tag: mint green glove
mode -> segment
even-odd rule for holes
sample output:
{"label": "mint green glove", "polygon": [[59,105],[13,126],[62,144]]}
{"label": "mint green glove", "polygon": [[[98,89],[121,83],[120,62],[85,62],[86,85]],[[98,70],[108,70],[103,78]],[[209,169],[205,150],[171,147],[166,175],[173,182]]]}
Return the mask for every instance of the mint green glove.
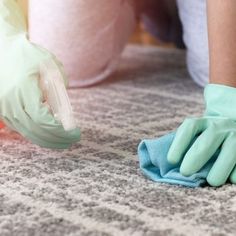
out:
{"label": "mint green glove", "polygon": [[232,183],[236,184],[236,117],[236,88],[215,84],[210,84],[206,86],[204,94],[206,106],[206,108],[204,116],[200,118],[187,118],[178,129],[174,140],[168,154],[168,161],[173,164],[179,163],[181,161],[180,171],[184,176],[189,176],[197,172],[210,160],[214,153],[218,150],[219,154],[210,171],[207,178],[208,183],[213,186],[222,186],[229,178]]}
{"label": "mint green glove", "polygon": [[1,68],[0,73],[0,119],[9,127],[23,135],[34,143],[46,148],[67,148],[73,143],[78,141],[80,137],[80,132],[78,128],[68,132],[66,132],[63,128],[61,123],[54,118],[49,109],[45,104],[42,92],[39,85],[40,71],[40,65],[51,60],[57,65],[56,69],[65,77],[62,73],[62,68],[54,56],[50,54],[47,50],[41,48],[29,42],[27,36],[26,23],[22,12],[15,0],[0,0],[0,63]]}

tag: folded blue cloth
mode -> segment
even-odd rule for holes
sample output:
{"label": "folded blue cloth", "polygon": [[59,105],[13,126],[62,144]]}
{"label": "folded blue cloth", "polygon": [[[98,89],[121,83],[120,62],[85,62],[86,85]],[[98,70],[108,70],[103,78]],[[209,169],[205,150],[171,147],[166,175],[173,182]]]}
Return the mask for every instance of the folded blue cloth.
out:
{"label": "folded blue cloth", "polygon": [[167,162],[167,154],[173,140],[175,136],[175,133],[170,133],[160,138],[152,140],[143,140],[140,144],[138,148],[138,152],[140,163],[140,167],[144,174],[148,177],[154,181],[159,182],[173,184],[181,185],[189,187],[198,187],[206,184],[206,178],[215,160],[218,155],[217,152],[215,154],[207,164],[197,173],[191,176],[187,177],[180,174],[179,169],[181,164],[173,165]]}

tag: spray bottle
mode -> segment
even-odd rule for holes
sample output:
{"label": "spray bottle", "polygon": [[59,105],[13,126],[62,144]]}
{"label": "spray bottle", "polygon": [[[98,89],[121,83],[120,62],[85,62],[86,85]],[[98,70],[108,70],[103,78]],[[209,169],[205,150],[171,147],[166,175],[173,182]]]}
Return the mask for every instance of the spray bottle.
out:
{"label": "spray bottle", "polygon": [[58,68],[56,64],[52,59],[40,64],[40,85],[42,89],[44,98],[45,101],[53,115],[54,115],[55,119],[62,123],[65,130],[68,131],[75,129],[77,127],[77,123],[73,113],[72,107],[67,93],[63,77]]}

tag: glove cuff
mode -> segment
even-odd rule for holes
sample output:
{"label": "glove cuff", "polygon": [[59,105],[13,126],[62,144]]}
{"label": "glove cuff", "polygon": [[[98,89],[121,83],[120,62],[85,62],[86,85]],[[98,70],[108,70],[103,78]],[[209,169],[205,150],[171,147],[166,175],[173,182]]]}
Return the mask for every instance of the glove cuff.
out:
{"label": "glove cuff", "polygon": [[208,116],[219,116],[229,118],[236,120],[236,108],[233,106],[236,106],[236,88],[224,85],[216,84],[209,84],[205,87],[204,94],[206,111],[205,109],[205,115]]}
{"label": "glove cuff", "polygon": [[11,37],[21,33],[26,34],[27,32],[26,20],[23,12],[16,0],[1,0],[0,3],[0,37]]}

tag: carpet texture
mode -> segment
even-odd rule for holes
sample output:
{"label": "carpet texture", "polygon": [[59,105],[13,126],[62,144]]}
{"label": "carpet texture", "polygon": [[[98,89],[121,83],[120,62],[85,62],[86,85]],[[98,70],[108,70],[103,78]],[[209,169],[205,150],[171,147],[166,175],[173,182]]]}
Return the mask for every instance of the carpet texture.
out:
{"label": "carpet texture", "polygon": [[235,235],[236,229],[236,187],[229,184],[217,189],[208,187],[193,189],[155,183],[145,178],[140,172],[137,155],[137,146],[142,138],[152,138],[160,136],[177,127],[186,116],[196,116],[201,114],[203,110],[202,90],[190,80],[185,68],[185,58],[182,52],[170,49],[144,48],[135,46],[131,46],[125,51],[121,65],[117,73],[107,82],[91,88],[69,91],[83,133],[81,142],[75,145],[71,149],[63,151],[54,151],[43,149],[29,143],[16,134],[4,130],[0,132],[0,236],[7,236],[40,235],[45,236],[64,235],[75,236],[141,235],[153,236],[176,235]]}

